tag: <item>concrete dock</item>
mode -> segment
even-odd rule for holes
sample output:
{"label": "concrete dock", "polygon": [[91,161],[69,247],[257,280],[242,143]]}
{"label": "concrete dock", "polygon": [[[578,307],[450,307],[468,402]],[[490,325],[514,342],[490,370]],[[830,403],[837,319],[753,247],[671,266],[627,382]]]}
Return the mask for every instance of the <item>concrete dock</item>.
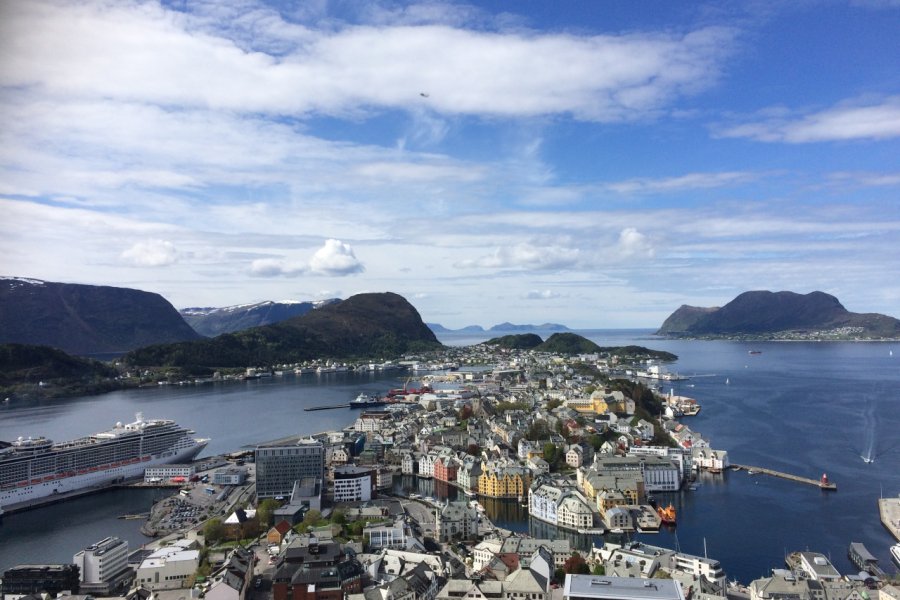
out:
{"label": "concrete dock", "polygon": [[745,470],[749,472],[758,473],[807,484],[815,486],[827,491],[836,491],[837,487],[835,483],[828,481],[823,474],[823,479],[817,480],[799,476],[762,467],[733,464],[731,464],[731,468],[735,470]]}
{"label": "concrete dock", "polygon": [[898,541],[900,541],[900,497],[895,497],[891,498],[881,498],[878,502],[881,521],[883,524]]}

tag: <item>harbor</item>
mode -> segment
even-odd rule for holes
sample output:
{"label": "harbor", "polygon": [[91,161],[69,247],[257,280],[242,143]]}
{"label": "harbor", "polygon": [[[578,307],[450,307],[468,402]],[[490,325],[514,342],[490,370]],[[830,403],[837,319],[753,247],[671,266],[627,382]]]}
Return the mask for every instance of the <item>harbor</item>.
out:
{"label": "harbor", "polygon": [[[896,382],[879,382],[859,398],[855,378],[872,379],[874,370],[885,371],[876,346],[863,344],[810,345],[785,343],[765,350],[772,361],[751,363],[752,378],[745,373],[748,346],[732,342],[658,342],[679,356],[678,371],[690,373],[717,372],[717,377],[693,377],[687,382],[673,382],[675,394],[693,397],[703,404],[703,410],[690,421],[691,428],[708,436],[717,447],[727,448],[738,465],[765,465],[781,472],[808,475],[821,468],[841,487],[853,481],[854,494],[809,493],[809,485],[784,485],[776,478],[699,474],[695,491],[660,494],[657,499],[678,509],[678,528],[663,528],[657,533],[631,533],[633,538],[702,555],[705,541],[733,578],[747,582],[771,568],[784,549],[810,547],[832,555],[841,572],[859,571],[845,558],[850,541],[863,542],[887,572],[894,569],[888,549],[894,538],[878,524],[877,503],[881,484],[885,494],[896,498],[900,489],[895,452],[868,464],[858,458],[865,451],[835,443],[835,438],[846,432],[851,444],[872,442],[876,447],[888,444],[900,415],[885,387]],[[168,386],[74,399],[36,411],[28,406],[14,404],[2,409],[0,440],[41,433],[55,439],[68,439],[69,430],[88,432],[111,415],[127,416],[140,409],[187,424],[211,440],[204,454],[246,460],[253,447],[346,428],[358,415],[349,409],[305,412],[304,407],[346,404],[360,393],[386,395],[390,389],[402,386],[403,378],[334,374],[327,381],[314,376],[271,378],[208,389],[192,386]],[[141,520],[118,519],[118,515],[143,513],[172,494],[169,489],[133,487],[114,489],[46,507],[4,516],[0,564],[31,560],[65,560],[82,547],[95,541],[97,530],[119,535],[138,547],[148,541],[139,531]],[[545,537],[565,536],[580,544],[585,535],[565,532],[530,518],[515,499],[504,502],[478,499],[498,528]],[[773,416],[788,402],[809,416],[802,427],[780,437],[772,434],[783,426]],[[457,495],[430,479],[404,478],[404,491],[441,499]],[[640,341],[621,334],[590,334],[599,343],[618,346]],[[861,403],[870,403],[879,416],[875,424],[855,423]],[[832,392],[855,400],[821,406],[821,396]],[[752,553],[732,543],[736,535],[756,540]],[[792,374],[788,377],[759,368],[777,363]],[[55,524],[52,530],[41,530],[43,522]],[[816,361],[807,360],[814,349]]]}
{"label": "harbor", "polygon": [[819,480],[799,476],[763,467],[742,465],[732,463],[730,468],[736,471],[744,470],[751,474],[762,474],[797,482],[812,485],[826,491],[837,491],[837,485],[833,482],[829,481],[825,473]]}

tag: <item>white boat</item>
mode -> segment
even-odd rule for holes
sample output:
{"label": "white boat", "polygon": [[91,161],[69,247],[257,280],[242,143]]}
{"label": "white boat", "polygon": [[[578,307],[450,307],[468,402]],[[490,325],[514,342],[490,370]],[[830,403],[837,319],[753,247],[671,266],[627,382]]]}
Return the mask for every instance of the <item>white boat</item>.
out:
{"label": "white boat", "polygon": [[201,452],[210,440],[192,438],[193,431],[180,426],[171,420],[153,419],[145,421],[139,412],[134,423],[126,424],[118,423],[110,430],[58,444],[42,436],[35,438],[20,437],[10,443],[0,441],[0,506],[10,507],[17,504],[34,502],[50,496],[74,492],[87,488],[102,487],[115,482],[142,477],[147,467],[173,463],[188,462]]}
{"label": "white boat", "polygon": [[900,543],[890,546],[890,552],[893,559],[896,564],[900,567]]}

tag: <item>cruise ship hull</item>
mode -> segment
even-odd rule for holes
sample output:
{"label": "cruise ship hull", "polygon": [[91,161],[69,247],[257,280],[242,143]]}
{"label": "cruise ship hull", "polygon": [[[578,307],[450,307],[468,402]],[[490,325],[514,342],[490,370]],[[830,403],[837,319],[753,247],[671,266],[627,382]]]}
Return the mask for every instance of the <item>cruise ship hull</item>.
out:
{"label": "cruise ship hull", "polygon": [[89,469],[85,473],[59,474],[38,480],[31,480],[27,485],[20,485],[13,489],[0,491],[0,505],[6,512],[39,504],[51,500],[55,496],[62,496],[76,492],[105,487],[116,483],[143,477],[144,471],[147,467],[191,461],[204,449],[209,440],[195,440],[193,445],[171,450],[155,455],[146,455],[142,457],[136,457],[122,463],[96,467]]}

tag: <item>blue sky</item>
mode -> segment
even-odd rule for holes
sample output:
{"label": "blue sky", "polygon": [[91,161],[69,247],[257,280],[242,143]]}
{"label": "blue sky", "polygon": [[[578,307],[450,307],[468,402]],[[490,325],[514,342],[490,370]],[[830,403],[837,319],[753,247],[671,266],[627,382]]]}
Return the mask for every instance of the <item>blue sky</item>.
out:
{"label": "blue sky", "polygon": [[3,2],[0,19],[0,273],[48,280],[132,287],[161,293],[177,307],[229,305],[271,299],[303,300],[389,290],[407,296],[426,320],[452,327],[503,322],[562,322],[574,327],[655,327],[680,304],[719,306],[746,290],[826,291],[837,296],[849,310],[900,315],[900,3],[892,0],[845,2],[409,2],[60,2]]}

